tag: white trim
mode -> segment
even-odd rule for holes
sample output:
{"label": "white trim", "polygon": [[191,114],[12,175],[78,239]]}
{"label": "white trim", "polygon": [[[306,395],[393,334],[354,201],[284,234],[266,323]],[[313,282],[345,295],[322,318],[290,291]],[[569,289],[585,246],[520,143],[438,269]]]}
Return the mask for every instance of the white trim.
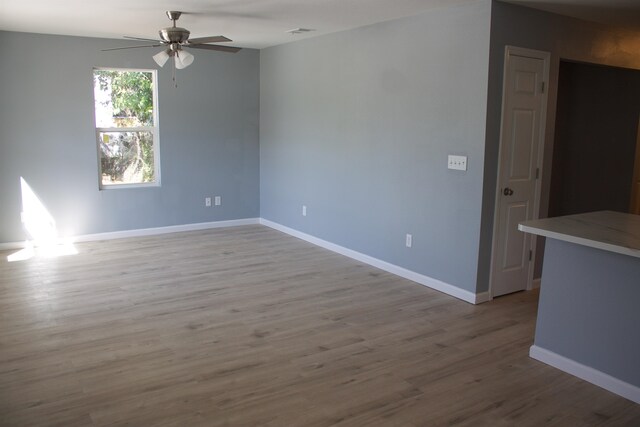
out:
{"label": "white trim", "polygon": [[478,304],[489,300],[491,295],[487,292],[476,294],[444,282],[412,271],[353,250],[338,245],[316,237],[268,220],[260,218],[260,224],[261,224],[329,250],[375,267],[433,289],[473,304]]}
{"label": "white trim", "polygon": [[[262,218],[248,218],[244,219],[188,224],[151,228],[127,230],[75,236],[66,240],[73,242],[83,242],[156,235],[163,234],[217,228],[261,224],[324,248],[420,284],[473,304],[479,304],[492,299],[490,292],[484,292],[477,294],[471,292],[430,277],[412,271],[324,240]],[[27,242],[9,242],[0,244],[0,250],[23,249]]]}
{"label": "white trim", "polygon": [[475,294],[475,304],[480,304],[486,302],[491,301],[493,298],[490,291],[486,291],[481,293]]}
{"label": "white trim", "polygon": [[[198,223],[150,228],[126,230],[120,231],[91,234],[74,236],[63,239],[72,242],[82,242],[106,240],[134,237],[147,236],[190,231],[247,225],[255,225],[260,223],[258,218],[243,219]],[[23,249],[28,242],[14,242],[0,243],[0,250],[4,250]]]}
{"label": "white trim", "polygon": [[0,243],[0,251],[9,250],[14,250],[23,249],[27,247],[27,241],[22,241],[20,242],[8,242]]}
{"label": "white trim", "polygon": [[580,363],[535,345],[530,346],[530,357],[598,386],[634,402],[640,404],[640,387],[630,384],[612,376]]}
{"label": "white trim", "polygon": [[[499,143],[498,162],[498,169],[496,179],[496,185],[494,209],[493,228],[489,285],[489,293],[493,297],[493,285],[495,273],[495,259],[498,243],[498,228],[500,208],[501,175],[502,169],[503,143],[505,99],[507,80],[507,73],[510,55],[539,59],[543,60],[543,80],[546,86],[543,95],[543,101],[541,106],[540,131],[537,158],[537,166],[540,172],[535,187],[534,196],[533,219],[538,219],[540,212],[540,204],[542,185],[544,151],[546,139],[546,119],[547,114],[551,56],[549,52],[506,45],[505,49],[503,69],[503,78]],[[534,288],[533,277],[537,245],[537,238],[532,236],[530,240],[530,249],[532,253],[532,259],[529,263],[529,269],[525,289],[530,290]]]}
{"label": "white trim", "polygon": [[91,69],[95,70],[110,71],[126,71],[141,72],[145,72],[158,71],[154,68],[145,68],[123,67],[119,67],[99,66],[95,66]]}
{"label": "white trim", "polygon": [[[160,141],[159,134],[158,88],[158,74],[156,69],[117,68],[103,67],[93,67],[92,72],[92,81],[95,86],[95,71],[139,72],[152,74],[153,126],[124,127],[120,128],[114,127],[98,127],[94,113],[94,120],[96,135],[96,146],[98,161],[98,189],[100,190],[111,189],[109,190],[128,188],[161,187]],[[112,184],[103,184],[102,179],[102,164],[101,160],[102,156],[100,146],[100,136],[101,131],[102,133],[115,132],[151,132],[153,140],[154,170],[154,182],[143,182]]]}
{"label": "white trim", "polygon": [[540,288],[541,284],[541,278],[535,278],[537,279],[533,279],[531,283],[531,288],[528,290],[536,289]]}
{"label": "white trim", "polygon": [[198,223],[170,226],[151,228],[128,230],[113,232],[93,234],[78,236],[72,239],[75,242],[118,239],[121,238],[145,236],[155,235],[179,232],[192,231],[217,228],[259,224],[258,218],[243,219]]}
{"label": "white trim", "polygon": [[152,126],[140,126],[138,127],[96,127],[102,132],[108,133],[125,132],[152,132],[156,129]]}
{"label": "white trim", "polygon": [[154,181],[155,182],[131,183],[105,184],[100,184],[101,186],[98,191],[107,191],[125,189],[133,189],[159,187],[162,185]]}

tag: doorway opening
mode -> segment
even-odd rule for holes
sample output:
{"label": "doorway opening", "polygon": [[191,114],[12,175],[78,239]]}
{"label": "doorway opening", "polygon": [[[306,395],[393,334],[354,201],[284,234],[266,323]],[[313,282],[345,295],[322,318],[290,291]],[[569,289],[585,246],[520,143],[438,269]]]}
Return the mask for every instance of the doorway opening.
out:
{"label": "doorway opening", "polygon": [[629,69],[575,62],[561,61],[559,69],[559,81],[548,216],[550,217],[606,210],[629,212],[633,210],[638,188],[638,141],[640,129],[640,70]]}

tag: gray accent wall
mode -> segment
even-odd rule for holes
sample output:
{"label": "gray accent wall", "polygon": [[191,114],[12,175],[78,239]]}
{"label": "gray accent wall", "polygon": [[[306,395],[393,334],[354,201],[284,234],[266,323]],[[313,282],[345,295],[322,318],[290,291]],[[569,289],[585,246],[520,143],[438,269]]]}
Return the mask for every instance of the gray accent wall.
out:
{"label": "gray accent wall", "polygon": [[[0,128],[0,243],[20,241],[26,238],[20,219],[21,204],[20,177],[24,177],[55,219],[60,235],[77,235],[204,222],[259,217],[259,52],[248,48],[236,54],[198,51],[191,67],[177,72],[178,88],[173,87],[170,63],[158,71],[159,89],[159,132],[162,182],[160,187],[99,191],[93,105],[92,67],[158,68],[151,57],[159,48],[140,49],[106,52],[100,50],[139,42],[6,32],[0,33]],[[222,196],[222,207],[204,208],[204,197]]]}
{"label": "gray accent wall", "polygon": [[[475,293],[476,285],[482,199],[490,17],[491,1],[481,0],[470,4],[437,8],[420,15],[264,49],[260,54],[260,102],[261,216],[266,219]],[[447,170],[447,154],[468,155],[468,170],[464,172]],[[413,234],[413,248],[404,247],[406,233]],[[307,206],[307,216],[302,216],[302,205]]]}
{"label": "gray accent wall", "polygon": [[634,386],[640,387],[640,340],[638,336],[640,287],[638,281],[640,274],[640,258],[623,255],[548,238],[541,288],[534,345],[597,370]]}
{"label": "gray accent wall", "polygon": [[[560,59],[636,69],[640,69],[640,31],[625,30],[592,23],[493,0],[491,18],[490,67],[488,87],[486,138],[483,198],[478,277],[478,290],[483,291],[489,288],[493,227],[500,129],[504,55],[506,45],[551,52],[550,77],[548,84],[548,103],[542,176],[541,218],[547,215],[555,127],[556,105]],[[543,239],[539,239],[534,277],[541,277]]]}
{"label": "gray accent wall", "polygon": [[[101,53],[101,49],[138,42],[5,32],[0,32],[0,162],[0,243],[25,240],[20,218],[20,177],[24,177],[53,215],[61,235],[77,235],[224,220],[261,217],[477,294],[489,290],[489,282],[499,141],[504,47],[510,45],[552,52],[543,174],[542,216],[546,216],[550,182],[560,59],[640,69],[640,32],[612,28],[490,0],[477,0],[469,3],[437,7],[418,15],[256,51],[246,49],[235,55],[198,51],[193,66],[177,72],[179,88],[172,87],[170,66],[159,70],[159,120],[162,186],[158,187],[99,191],[91,73],[93,67],[157,68],[151,57],[156,48]],[[447,154],[468,156],[467,172],[447,170]],[[204,197],[222,196],[222,207],[205,208]],[[413,248],[405,247],[405,234],[413,234]],[[536,266],[539,277],[542,253],[539,249]],[[302,216],[302,205],[307,206],[307,216]]]}

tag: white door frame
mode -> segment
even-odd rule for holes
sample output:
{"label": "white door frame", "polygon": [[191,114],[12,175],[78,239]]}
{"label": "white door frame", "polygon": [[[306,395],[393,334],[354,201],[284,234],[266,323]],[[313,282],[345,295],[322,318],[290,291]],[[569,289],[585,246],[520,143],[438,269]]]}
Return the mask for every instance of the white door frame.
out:
{"label": "white door frame", "polygon": [[[548,86],[550,70],[550,60],[551,56],[549,52],[530,49],[507,45],[505,49],[503,72],[503,82],[499,148],[494,210],[491,265],[490,269],[489,290],[490,298],[493,299],[494,266],[498,242],[498,225],[501,184],[500,179],[503,166],[502,162],[504,133],[505,97],[507,90],[507,72],[511,56],[516,56],[532,58],[543,60],[543,80],[546,86],[543,93],[543,100],[541,108],[540,127],[540,141],[538,148],[536,165],[540,172],[538,179],[536,180],[533,213],[534,219],[538,219],[540,209],[541,187],[543,171],[543,156],[544,152],[548,97]],[[530,262],[526,287],[527,291],[533,289],[534,262],[536,258],[536,240],[534,236],[530,242],[530,249],[532,253],[532,261]]]}

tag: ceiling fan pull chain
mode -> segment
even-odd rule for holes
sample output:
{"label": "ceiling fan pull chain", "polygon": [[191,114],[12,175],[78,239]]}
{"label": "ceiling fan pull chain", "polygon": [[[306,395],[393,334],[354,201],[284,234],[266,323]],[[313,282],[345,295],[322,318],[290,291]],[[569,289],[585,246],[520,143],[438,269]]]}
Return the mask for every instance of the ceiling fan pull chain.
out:
{"label": "ceiling fan pull chain", "polygon": [[172,62],[172,79],[174,83],[175,88],[177,88],[178,87],[176,77],[176,69],[175,54]]}

